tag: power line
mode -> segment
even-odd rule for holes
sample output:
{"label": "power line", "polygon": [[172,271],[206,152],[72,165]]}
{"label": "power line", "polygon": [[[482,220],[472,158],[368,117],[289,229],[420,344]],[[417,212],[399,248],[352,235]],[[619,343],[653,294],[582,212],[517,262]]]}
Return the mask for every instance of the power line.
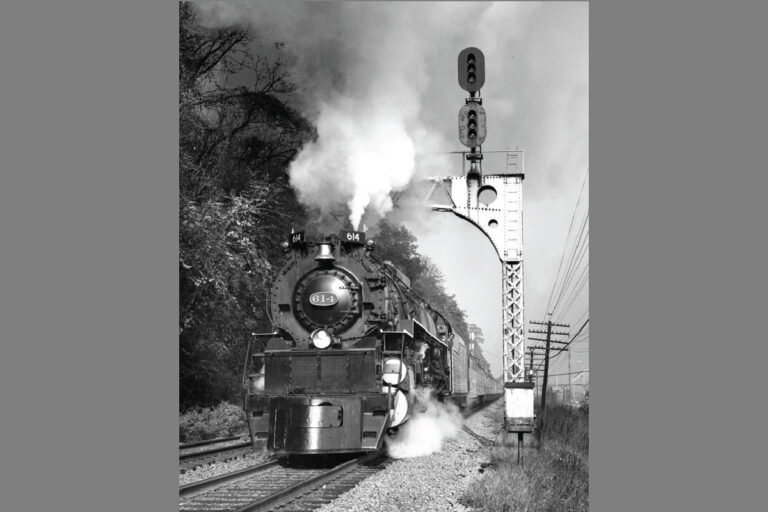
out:
{"label": "power line", "polygon": [[[560,348],[567,348],[576,338],[586,326],[589,321],[589,319],[587,319],[582,325],[581,327],[574,337],[562,347]],[[554,356],[555,357],[560,354],[559,353]]]}
{"label": "power line", "polygon": [[585,373],[589,373],[589,371],[588,369],[586,370],[571,372],[562,373],[554,374],[550,374],[550,376],[558,376],[569,375]]}
{"label": "power line", "polygon": [[589,212],[587,212],[579,233],[576,244],[571,253],[562,282],[560,286],[560,290],[553,306],[551,306],[551,311],[555,312],[571,282],[576,270],[581,263],[589,247],[588,237],[589,231],[585,230],[589,216]]}
{"label": "power line", "polygon": [[[589,318],[587,318],[579,330],[571,339],[571,340],[566,343],[561,347],[559,348],[566,348],[572,343],[573,343],[576,338],[582,331],[589,321]],[[558,353],[553,356],[552,357],[547,359],[542,363],[537,366],[536,370],[538,370],[544,362],[546,362],[551,359],[553,360],[562,352],[558,351]]]}
{"label": "power line", "polygon": [[589,270],[586,270],[580,278],[567,300],[559,318],[564,318],[567,314],[570,309],[576,301],[581,295],[581,293],[586,285],[588,281],[589,275]]}
{"label": "power line", "polygon": [[547,311],[550,311],[550,307],[553,295],[559,278],[566,252],[567,245],[567,241],[569,238],[572,231],[574,221],[576,214],[577,209],[582,197],[588,174],[589,174],[589,168],[587,168],[582,185],[579,197],[573,212],[569,227],[568,233],[566,237],[566,245],[562,254],[560,263],[547,304]]}

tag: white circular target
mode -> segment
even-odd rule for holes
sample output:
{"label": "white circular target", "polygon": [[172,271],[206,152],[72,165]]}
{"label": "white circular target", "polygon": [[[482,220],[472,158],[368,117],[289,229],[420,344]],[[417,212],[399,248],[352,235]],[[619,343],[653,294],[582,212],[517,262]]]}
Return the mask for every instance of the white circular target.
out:
{"label": "white circular target", "polygon": [[382,380],[388,385],[395,386],[403,382],[407,375],[407,368],[405,364],[403,364],[401,360],[396,358],[386,359],[384,364]]}
{"label": "white circular target", "polygon": [[389,413],[391,422],[390,426],[395,427],[403,423],[408,412],[408,402],[404,393],[400,390],[395,390],[388,388],[393,391],[394,391],[393,406]]}

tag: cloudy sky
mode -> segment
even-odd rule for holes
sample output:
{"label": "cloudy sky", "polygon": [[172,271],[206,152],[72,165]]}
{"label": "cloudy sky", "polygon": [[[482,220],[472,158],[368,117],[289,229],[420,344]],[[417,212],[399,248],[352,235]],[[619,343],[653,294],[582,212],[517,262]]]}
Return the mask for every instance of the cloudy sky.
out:
{"label": "cloudy sky", "polygon": [[[305,99],[302,110],[318,125],[318,142],[304,148],[291,169],[292,182],[305,203],[325,211],[343,203],[350,210],[350,221],[372,227],[382,216],[402,221],[418,236],[420,249],[442,269],[449,292],[455,294],[469,321],[482,327],[487,340],[483,348],[496,376],[501,373],[501,265],[490,243],[476,228],[450,214],[428,212],[409,197],[415,181],[428,176],[462,174],[461,157],[446,153],[465,149],[457,139],[457,114],[467,95],[457,84],[457,55],[464,47],[477,46],[485,54],[486,78],[481,93],[488,122],[483,150],[521,149],[525,151],[524,214],[525,321],[546,319],[547,307],[560,268],[562,282],[588,207],[588,118],[589,114],[588,2],[343,2],[274,3],[226,0],[202,0],[198,2],[204,24],[213,27],[238,25],[250,27],[263,41],[282,41]],[[588,316],[588,285],[567,309],[561,304],[552,320],[570,324],[574,334]],[[588,368],[588,342],[573,343],[573,370]],[[501,159],[488,156],[483,164],[486,173],[504,169]],[[588,252],[573,272],[572,289],[588,267]],[[551,373],[567,370],[567,357],[559,357]],[[392,191],[404,191],[404,199],[394,206],[389,198]],[[578,248],[588,244],[588,224]],[[571,289],[566,289],[561,300],[568,304]]]}

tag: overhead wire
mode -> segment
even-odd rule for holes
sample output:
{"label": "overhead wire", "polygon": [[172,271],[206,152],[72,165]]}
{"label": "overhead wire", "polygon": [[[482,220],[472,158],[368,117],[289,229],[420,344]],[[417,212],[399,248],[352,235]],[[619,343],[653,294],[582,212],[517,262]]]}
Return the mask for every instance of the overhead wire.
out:
{"label": "overhead wire", "polygon": [[[566,236],[566,245],[572,231],[576,213],[579,204],[583,195],[584,189],[589,172],[589,168],[587,168],[580,192],[580,194],[573,212],[569,227],[568,233]],[[563,262],[565,258],[566,252],[565,247],[564,249],[558,269],[547,304],[547,312],[549,312],[551,303],[561,271]]]}
{"label": "overhead wire", "polygon": [[[582,325],[566,344],[553,348],[549,358],[550,364],[555,364],[556,358],[563,353],[573,343],[589,342],[589,331],[585,329],[589,321],[589,304],[579,300],[583,295],[585,286],[588,290],[589,272],[589,210],[587,205],[585,211],[580,209],[585,187],[589,174],[589,168],[586,168],[579,196],[574,208],[558,268],[548,299],[545,313],[556,323],[564,323],[571,313],[575,319],[571,325]],[[534,371],[538,371],[547,360],[534,362]],[[577,304],[577,309],[571,312]],[[574,231],[575,226],[579,227]]]}
{"label": "overhead wire", "polygon": [[588,212],[584,219],[578,241],[570,255],[568,268],[563,279],[560,287],[560,291],[554,304],[550,310],[555,317],[559,306],[569,287],[573,281],[577,271],[584,272],[588,267],[588,263],[582,267],[581,265],[585,256],[588,252],[589,244],[588,237],[589,233],[588,229],[584,231],[589,217]]}
{"label": "overhead wire", "polygon": [[580,296],[588,282],[590,274],[588,268],[582,275],[574,287],[569,296],[564,302],[564,305],[557,318],[565,318],[573,305]]}
{"label": "overhead wire", "polygon": [[[551,361],[561,354],[565,352],[565,350],[579,335],[587,325],[589,321],[589,318],[587,318],[578,331],[566,344],[561,347],[557,347],[554,351],[556,352],[555,355],[550,355],[549,360]],[[533,370],[536,371],[544,365],[544,360]]]}
{"label": "overhead wire", "polygon": [[589,232],[587,228],[587,224],[589,217],[588,211],[585,216],[578,235],[576,244],[570,254],[568,265],[559,289],[560,291],[554,304],[548,311],[555,311],[576,270],[581,263],[588,248],[588,238]]}

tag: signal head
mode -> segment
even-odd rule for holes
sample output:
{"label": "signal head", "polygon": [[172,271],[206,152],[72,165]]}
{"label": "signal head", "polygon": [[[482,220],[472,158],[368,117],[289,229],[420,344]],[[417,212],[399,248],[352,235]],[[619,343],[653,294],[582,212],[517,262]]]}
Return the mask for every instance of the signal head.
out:
{"label": "signal head", "polygon": [[481,146],[486,136],[486,117],[484,109],[479,103],[469,102],[460,109],[458,117],[459,123],[459,139],[461,143],[467,147],[472,148]]}
{"label": "signal head", "polygon": [[484,83],[484,55],[478,48],[472,47],[468,47],[460,52],[458,58],[458,81],[461,88],[471,93],[478,92]]}

